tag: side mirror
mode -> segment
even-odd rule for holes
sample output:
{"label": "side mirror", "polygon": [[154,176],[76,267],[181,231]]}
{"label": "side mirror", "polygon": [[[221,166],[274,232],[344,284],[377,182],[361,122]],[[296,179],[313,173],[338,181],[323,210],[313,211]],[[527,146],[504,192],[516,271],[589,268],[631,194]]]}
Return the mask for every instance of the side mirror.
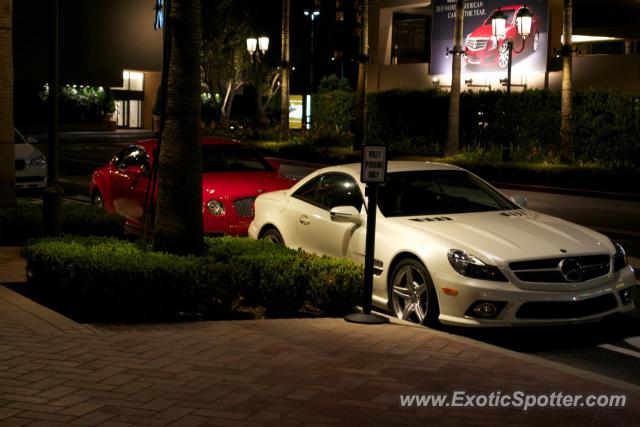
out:
{"label": "side mirror", "polygon": [[510,197],[511,200],[518,205],[524,208],[527,206],[528,202],[528,200],[526,196],[524,195],[515,195]]}
{"label": "side mirror", "polygon": [[336,206],[330,210],[330,216],[332,221],[339,222],[348,222],[360,225],[362,222],[362,218],[359,211],[353,206]]}
{"label": "side mirror", "polygon": [[281,163],[277,160],[273,159],[267,159],[268,162],[275,171],[279,171],[281,167]]}

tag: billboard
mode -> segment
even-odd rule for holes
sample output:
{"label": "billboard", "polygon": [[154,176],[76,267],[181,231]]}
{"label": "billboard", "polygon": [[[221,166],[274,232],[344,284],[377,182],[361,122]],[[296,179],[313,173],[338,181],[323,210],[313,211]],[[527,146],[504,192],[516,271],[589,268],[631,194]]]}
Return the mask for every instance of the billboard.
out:
{"label": "billboard", "polygon": [[289,101],[289,123],[290,129],[302,129],[303,109],[303,96],[299,95],[291,94]]}
{"label": "billboard", "polygon": [[[515,26],[515,17],[518,11],[525,6],[525,0],[469,0],[465,2],[463,29],[463,43],[462,47],[465,52],[462,62],[462,73],[469,75],[476,73],[506,73],[508,58],[508,49],[504,39],[493,38],[490,19],[494,12],[499,9],[507,16],[506,37],[513,41],[513,49],[512,72],[546,72],[548,37],[548,0],[527,0],[526,6],[533,15],[531,34],[525,40],[520,36]],[[431,70],[431,75],[451,74],[452,55],[446,55],[447,50],[452,49],[456,0],[433,0],[433,12]]]}

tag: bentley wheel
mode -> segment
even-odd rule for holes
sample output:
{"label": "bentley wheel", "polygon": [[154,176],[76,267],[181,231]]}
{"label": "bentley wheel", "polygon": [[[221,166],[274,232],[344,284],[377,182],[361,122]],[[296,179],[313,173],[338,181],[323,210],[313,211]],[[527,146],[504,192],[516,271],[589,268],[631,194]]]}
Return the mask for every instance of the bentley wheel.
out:
{"label": "bentley wheel", "polygon": [[270,228],[263,233],[261,239],[267,241],[269,241],[278,245],[284,245],[284,241],[282,237],[282,236],[278,230],[274,228]]}
{"label": "bentley wheel", "polygon": [[408,258],[397,264],[392,273],[390,285],[390,290],[391,308],[394,314],[400,319],[422,324],[432,324],[438,321],[439,311],[437,298],[433,284],[429,274],[425,267],[418,261],[414,259]]}

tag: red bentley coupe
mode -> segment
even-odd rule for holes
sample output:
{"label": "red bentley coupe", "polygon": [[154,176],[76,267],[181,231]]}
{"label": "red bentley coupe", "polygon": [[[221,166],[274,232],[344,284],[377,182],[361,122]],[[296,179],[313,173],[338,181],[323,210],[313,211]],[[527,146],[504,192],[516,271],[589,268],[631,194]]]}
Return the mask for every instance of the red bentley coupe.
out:
{"label": "red bentley coupe", "polygon": [[[254,216],[254,199],[261,193],[289,188],[295,181],[284,177],[278,173],[279,165],[276,161],[268,161],[251,148],[233,140],[202,138],[203,160],[203,180],[202,191],[203,226],[206,234],[246,235],[248,227]],[[109,163],[93,172],[90,185],[90,192],[92,204],[124,216],[129,227],[138,231],[143,223],[145,197],[148,190],[157,140],[153,139],[137,142],[116,153]]]}

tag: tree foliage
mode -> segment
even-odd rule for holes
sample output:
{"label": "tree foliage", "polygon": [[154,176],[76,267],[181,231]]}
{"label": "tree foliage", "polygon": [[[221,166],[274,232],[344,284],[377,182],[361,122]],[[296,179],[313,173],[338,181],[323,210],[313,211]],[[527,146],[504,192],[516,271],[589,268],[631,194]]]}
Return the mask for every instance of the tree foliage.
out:
{"label": "tree foliage", "polygon": [[246,50],[246,39],[250,34],[248,25],[244,16],[244,8],[241,3],[231,0],[203,1],[202,16],[202,40],[201,59],[203,71],[203,79],[210,89],[221,96],[220,114],[223,122],[229,121],[234,98],[246,82],[251,68],[251,62]]}

